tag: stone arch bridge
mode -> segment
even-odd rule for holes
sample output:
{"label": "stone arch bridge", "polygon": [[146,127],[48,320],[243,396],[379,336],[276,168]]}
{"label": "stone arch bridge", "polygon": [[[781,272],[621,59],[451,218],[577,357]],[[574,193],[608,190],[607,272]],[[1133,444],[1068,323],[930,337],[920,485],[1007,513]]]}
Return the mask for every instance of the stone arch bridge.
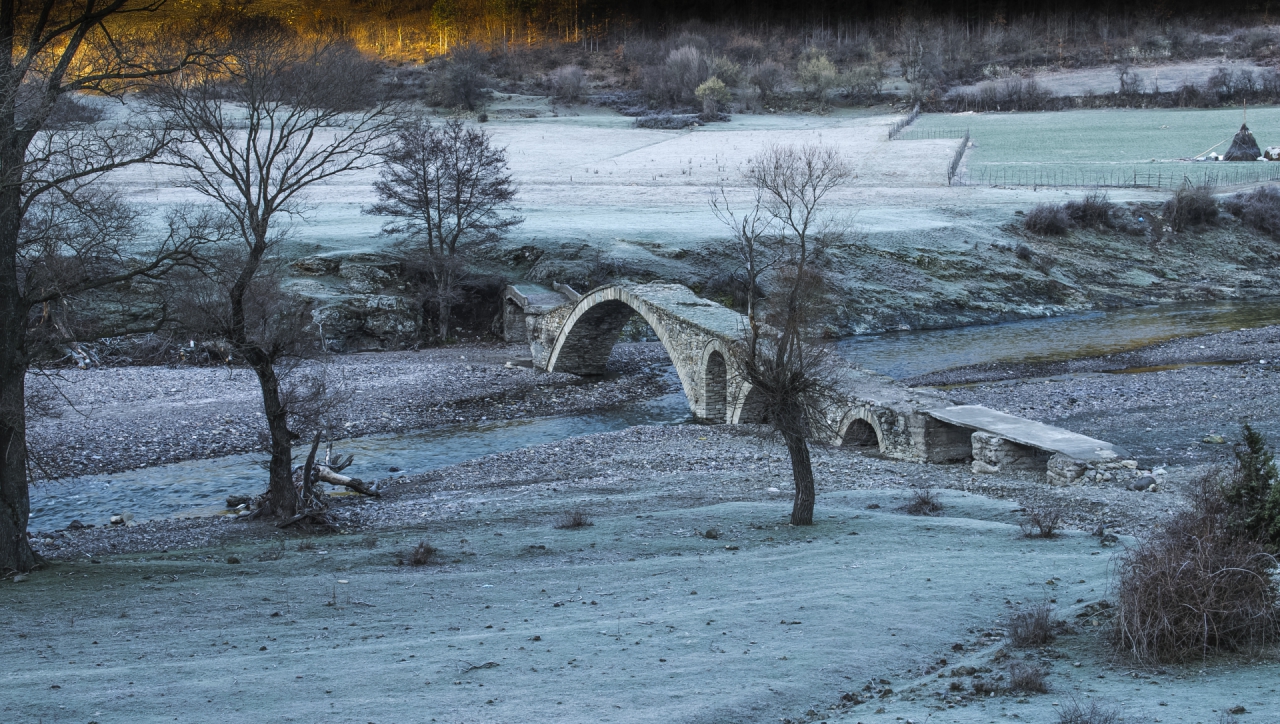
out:
{"label": "stone arch bridge", "polygon": [[[729,351],[746,329],[746,316],[698,296],[683,285],[663,283],[605,285],[581,295],[558,283],[554,291],[531,285],[509,286],[505,295],[508,340],[528,340],[535,368],[587,376],[603,374],[614,345],[632,316],[639,316],[652,328],[670,356],[694,416],[711,423],[749,423],[762,421],[749,384],[734,375]],[[891,457],[939,463],[974,460],[975,471],[993,472],[1004,467],[1048,466],[1050,482],[1072,482],[1088,463],[1108,461],[1124,453],[1108,443],[975,406],[957,406],[936,390],[907,388],[887,376],[847,364],[836,370],[837,398],[828,406],[835,445],[866,446]]]}

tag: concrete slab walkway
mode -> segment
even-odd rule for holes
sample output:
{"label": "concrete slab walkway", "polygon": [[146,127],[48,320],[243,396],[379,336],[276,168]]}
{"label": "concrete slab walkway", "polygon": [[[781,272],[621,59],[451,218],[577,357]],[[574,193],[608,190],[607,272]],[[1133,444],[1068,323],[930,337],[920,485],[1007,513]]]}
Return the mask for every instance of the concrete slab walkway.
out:
{"label": "concrete slab walkway", "polygon": [[945,423],[987,432],[1020,444],[1063,455],[1083,462],[1106,462],[1128,457],[1128,452],[1113,444],[1046,424],[1010,415],[978,405],[965,405],[952,407],[927,410],[925,414]]}

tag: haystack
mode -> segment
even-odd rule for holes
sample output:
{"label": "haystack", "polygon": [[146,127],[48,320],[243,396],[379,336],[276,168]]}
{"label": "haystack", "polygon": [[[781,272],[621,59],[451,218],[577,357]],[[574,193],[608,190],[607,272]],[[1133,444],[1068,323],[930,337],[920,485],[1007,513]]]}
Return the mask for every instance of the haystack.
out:
{"label": "haystack", "polygon": [[1234,136],[1231,146],[1222,158],[1226,161],[1256,161],[1263,155],[1257,142],[1247,126],[1242,124],[1240,131]]}

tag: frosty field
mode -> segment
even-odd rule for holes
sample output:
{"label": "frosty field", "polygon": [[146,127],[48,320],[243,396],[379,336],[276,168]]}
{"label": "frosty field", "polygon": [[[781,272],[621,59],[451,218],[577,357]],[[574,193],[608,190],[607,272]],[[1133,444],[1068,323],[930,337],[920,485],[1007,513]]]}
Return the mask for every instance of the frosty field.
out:
{"label": "frosty field", "polygon": [[[905,139],[947,136],[959,138],[968,128],[973,144],[965,158],[963,180],[971,184],[1126,185],[1136,180],[1141,185],[1177,186],[1186,175],[1195,184],[1211,178],[1221,185],[1280,178],[1280,163],[1189,163],[1185,161],[1209,151],[1224,152],[1243,119],[1242,109],[1106,109],[1057,112],[929,114],[923,115],[900,136]],[[1280,108],[1265,107],[1248,110],[1248,124],[1261,148],[1280,144]]]}

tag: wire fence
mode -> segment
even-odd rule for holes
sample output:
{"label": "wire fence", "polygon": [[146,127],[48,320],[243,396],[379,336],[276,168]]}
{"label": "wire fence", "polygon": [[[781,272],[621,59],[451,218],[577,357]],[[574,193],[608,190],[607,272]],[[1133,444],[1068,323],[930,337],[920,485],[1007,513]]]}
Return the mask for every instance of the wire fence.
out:
{"label": "wire fence", "polygon": [[888,140],[894,140],[897,135],[905,128],[915,121],[920,116],[920,105],[917,103],[911,113],[905,118],[894,123],[890,128],[888,135]]}
{"label": "wire fence", "polygon": [[1280,163],[1266,162],[1242,163],[1216,162],[1200,164],[1187,164],[1185,168],[1163,168],[1155,170],[1143,170],[1137,167],[1125,167],[1109,169],[1097,169],[1043,166],[970,165],[953,182],[960,185],[1055,187],[1098,187],[1175,189],[1187,184],[1198,186],[1240,186],[1280,180]]}
{"label": "wire fence", "polygon": [[951,185],[958,170],[970,141],[969,133],[966,131],[955,152],[951,163],[949,167],[947,178],[948,185]]}
{"label": "wire fence", "polygon": [[967,128],[909,128],[903,130],[891,139],[896,140],[907,141],[918,140],[932,140],[968,138],[971,131]]}

